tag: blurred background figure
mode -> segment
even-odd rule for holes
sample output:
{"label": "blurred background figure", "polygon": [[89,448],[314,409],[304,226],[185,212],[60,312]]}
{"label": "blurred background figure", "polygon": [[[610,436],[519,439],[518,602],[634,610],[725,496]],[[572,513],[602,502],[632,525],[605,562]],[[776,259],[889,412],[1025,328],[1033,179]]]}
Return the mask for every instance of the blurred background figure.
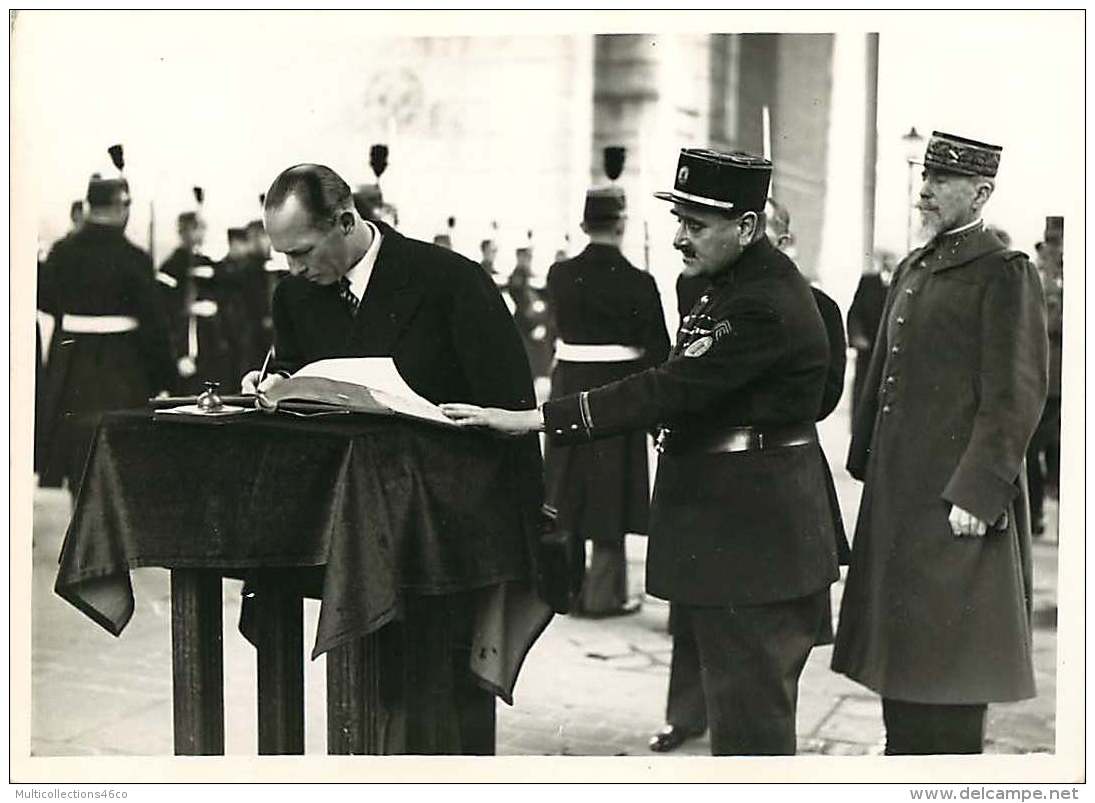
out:
{"label": "blurred background figure", "polygon": [[1027,465],[1031,507],[1032,535],[1041,536],[1045,531],[1044,500],[1047,494],[1059,499],[1061,403],[1061,372],[1063,329],[1063,217],[1047,217],[1044,238],[1036,247],[1036,266],[1042,280],[1047,309],[1047,329],[1049,341],[1049,386],[1045,407],[1027,452]]}
{"label": "blurred background figure", "polygon": [[500,283],[495,263],[498,250],[497,245],[493,239],[483,239],[480,244],[480,252],[481,254],[480,265],[487,274],[492,277],[496,285]]}
{"label": "blurred background figure", "polygon": [[197,327],[192,307],[198,296],[194,268],[200,268],[207,272],[212,271],[213,261],[202,252],[207,227],[198,212],[188,211],[180,214],[177,219],[178,245],[161,265],[156,277],[167,318],[171,345],[181,383],[181,390],[188,391],[195,390],[194,379],[197,370],[198,350]]}
{"label": "blurred background figure", "polygon": [[259,360],[264,359],[266,353],[273,343],[272,299],[274,288],[282,272],[272,259],[270,241],[261,219],[249,221],[246,228],[248,240],[249,258],[253,265],[250,272],[252,277],[248,296],[251,309],[252,320],[257,322],[255,338],[255,349]]}
{"label": "blurred background figure", "polygon": [[83,200],[74,200],[70,207],[70,216],[71,228],[69,234],[73,234],[81,230],[84,224],[86,216]]}
{"label": "blurred background figure", "polygon": [[[101,415],[104,411],[142,406],[149,396],[174,388],[176,373],[149,255],[128,240],[124,232],[130,216],[131,197],[127,180],[92,178],[87,189],[88,215],[81,229],[55,243],[39,275],[38,308],[54,318],[54,330],[46,372],[40,432],[40,485],[59,488],[64,481],[74,497],[78,492],[87,454]],[[118,145],[115,163],[120,172],[123,166]]]}
{"label": "blurred background figure", "polygon": [[[588,190],[581,225],[591,242],[573,259],[556,262],[548,271],[547,290],[557,341],[550,393],[556,398],[597,387],[666,361],[670,346],[658,290],[653,278],[630,264],[619,250],[626,227],[626,200],[623,190],[616,186]],[[593,542],[592,556],[575,614],[601,618],[637,612],[640,600],[629,600],[625,539],[627,533],[646,534],[649,510],[648,435],[636,430],[620,436],[569,446],[548,445],[545,457],[547,501],[559,511],[559,524]]]}
{"label": "blurred background figure", "polygon": [[225,360],[221,367],[222,373],[206,376],[205,380],[218,381],[223,391],[233,392],[241,377],[251,368],[262,363],[264,354],[259,345],[262,338],[261,326],[263,317],[258,294],[265,293],[265,276],[259,270],[251,249],[251,242],[246,228],[232,227],[227,230],[228,253],[215,269],[215,292],[226,349]]}
{"label": "blurred background figure", "polygon": [[888,289],[896,264],[896,256],[891,252],[879,249],[873,256],[871,269],[862,275],[847,315],[847,331],[849,344],[856,352],[850,419],[853,427],[859,400],[862,394],[872,351],[881,319]]}
{"label": "blurred background figure", "polygon": [[359,215],[365,220],[375,222],[382,219],[384,203],[382,192],[378,184],[361,184],[353,194],[354,205]]}
{"label": "blurred background figure", "polygon": [[516,264],[505,285],[505,293],[509,298],[514,319],[527,353],[534,380],[539,403],[546,399],[550,388],[549,376],[553,354],[553,342],[552,323],[547,303],[541,290],[532,285],[532,246],[524,246],[515,249]]}

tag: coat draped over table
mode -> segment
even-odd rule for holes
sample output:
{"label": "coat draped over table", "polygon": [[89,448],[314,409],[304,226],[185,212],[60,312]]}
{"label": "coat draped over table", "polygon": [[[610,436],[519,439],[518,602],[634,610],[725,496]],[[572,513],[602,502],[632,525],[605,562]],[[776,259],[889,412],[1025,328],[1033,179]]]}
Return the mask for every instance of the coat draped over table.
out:
{"label": "coat draped over table", "polygon": [[[980,227],[958,235],[942,236],[904,259],[891,285],[851,443],[847,469],[865,483],[832,663],[834,669],[892,699],[939,704],[970,704],[1023,699],[1034,696],[1030,616],[1030,534],[1023,456],[1046,397],[1047,359],[1045,308],[1039,278],[1023,254],[1006,250],[996,236]],[[991,525],[985,537],[956,537],[948,524],[953,504]]]}

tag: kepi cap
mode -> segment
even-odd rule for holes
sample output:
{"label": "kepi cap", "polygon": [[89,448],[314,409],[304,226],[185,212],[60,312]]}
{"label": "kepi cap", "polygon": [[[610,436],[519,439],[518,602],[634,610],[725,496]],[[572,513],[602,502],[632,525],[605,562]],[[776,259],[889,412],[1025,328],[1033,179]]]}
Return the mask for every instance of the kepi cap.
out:
{"label": "kepi cap", "polygon": [[1002,147],[985,143],[939,131],[933,131],[927,145],[924,160],[924,167],[966,175],[994,178],[997,173],[1002,152]]}
{"label": "kepi cap", "polygon": [[611,222],[626,218],[626,197],[622,188],[615,185],[611,186],[589,188],[586,193],[583,214],[583,221],[595,223]]}
{"label": "kepi cap", "polygon": [[763,212],[770,184],[772,165],[770,161],[744,152],[723,153],[704,149],[685,148],[680,151],[673,191],[654,192],[654,197],[664,200],[708,207],[736,215],[748,211]]}

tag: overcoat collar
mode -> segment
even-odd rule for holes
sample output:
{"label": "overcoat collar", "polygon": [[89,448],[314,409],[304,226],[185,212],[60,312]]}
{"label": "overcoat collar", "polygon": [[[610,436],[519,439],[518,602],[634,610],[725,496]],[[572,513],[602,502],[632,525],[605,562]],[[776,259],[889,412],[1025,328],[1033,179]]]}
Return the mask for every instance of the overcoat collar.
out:
{"label": "overcoat collar", "polygon": [[1005,246],[995,234],[981,225],[955,235],[940,235],[931,243],[930,252],[925,258],[933,273],[937,273],[967,264],[987,254],[1005,250]]}

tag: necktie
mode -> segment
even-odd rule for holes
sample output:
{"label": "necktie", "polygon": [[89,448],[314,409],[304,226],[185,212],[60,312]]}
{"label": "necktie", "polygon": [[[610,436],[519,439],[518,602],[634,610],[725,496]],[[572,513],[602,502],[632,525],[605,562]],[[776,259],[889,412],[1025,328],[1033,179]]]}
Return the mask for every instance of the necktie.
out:
{"label": "necktie", "polygon": [[350,282],[348,278],[344,276],[339,280],[338,287],[338,293],[340,298],[346,306],[347,309],[352,316],[356,315],[358,304],[358,300],[351,289]]}

